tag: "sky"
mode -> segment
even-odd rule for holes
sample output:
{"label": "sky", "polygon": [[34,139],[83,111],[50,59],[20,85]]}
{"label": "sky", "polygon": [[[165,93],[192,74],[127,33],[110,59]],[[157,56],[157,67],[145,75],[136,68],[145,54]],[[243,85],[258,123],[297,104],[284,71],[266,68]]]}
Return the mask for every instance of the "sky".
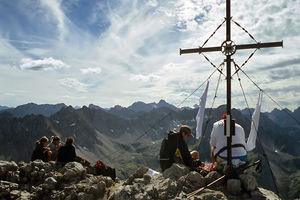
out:
{"label": "sky", "polygon": [[[128,106],[137,101],[149,102],[157,102],[161,99],[178,106],[192,106],[199,103],[199,99],[206,86],[202,84],[215,69],[205,60],[204,56],[199,54],[179,55],[179,48],[198,48],[207,39],[224,20],[226,0],[60,0],[0,0],[0,105],[14,107],[26,103],[49,104],[64,103],[68,105],[88,105],[92,103],[102,107],[111,107],[115,105]],[[282,106],[294,111],[300,104],[300,0],[251,0],[245,1],[231,0],[232,19],[240,24],[259,42],[268,42],[283,41],[283,47],[259,49],[243,68],[242,68],[253,81]],[[210,85],[206,107],[215,107],[226,103],[225,77],[221,75],[216,101],[212,104],[217,85],[219,74],[215,73],[210,79]],[[244,74],[239,73],[249,106],[255,107],[259,91]],[[246,104],[236,74],[232,79],[232,107],[245,108]],[[237,44],[256,43],[243,30],[232,22],[232,41]],[[225,23],[208,42],[205,47],[220,46],[225,39]],[[238,50],[232,57],[239,67],[254,50]],[[220,65],[226,57],[220,52],[204,53],[216,66]],[[269,110],[279,107],[264,94],[262,110]],[[203,85],[182,104],[183,100],[201,85]]]}

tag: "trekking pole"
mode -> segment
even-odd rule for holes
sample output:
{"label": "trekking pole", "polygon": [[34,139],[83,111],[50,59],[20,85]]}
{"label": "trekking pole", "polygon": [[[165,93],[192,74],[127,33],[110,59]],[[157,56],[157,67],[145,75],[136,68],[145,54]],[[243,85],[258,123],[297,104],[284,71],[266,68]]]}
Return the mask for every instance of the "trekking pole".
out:
{"label": "trekking pole", "polygon": [[193,196],[207,188],[211,186],[212,185],[213,185],[222,180],[227,176],[225,175],[222,176],[214,181],[203,187],[193,192],[188,194],[187,198],[189,198]]}
{"label": "trekking pole", "polygon": [[[217,183],[222,180],[227,176],[229,175],[227,174],[224,175],[214,181],[203,187],[195,191],[188,194],[187,193],[187,198],[189,198],[199,193],[200,192],[201,192],[205,189]],[[254,166],[259,165],[261,164],[261,160],[258,160],[253,163],[242,169],[242,171],[246,170],[247,169]]]}

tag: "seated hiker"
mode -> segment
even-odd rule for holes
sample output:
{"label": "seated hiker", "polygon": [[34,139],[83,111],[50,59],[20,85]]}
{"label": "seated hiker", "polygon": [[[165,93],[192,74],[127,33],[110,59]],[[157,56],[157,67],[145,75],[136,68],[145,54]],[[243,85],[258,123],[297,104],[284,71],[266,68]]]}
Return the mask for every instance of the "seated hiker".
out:
{"label": "seated hiker", "polygon": [[[213,128],[211,134],[210,142],[211,148],[211,157],[212,163],[216,163],[214,162],[221,163],[226,162],[227,158],[227,138],[225,134],[224,133],[224,126],[226,115],[227,114],[223,114],[222,119],[218,121],[213,124]],[[245,135],[244,130],[239,124],[235,123],[235,135],[232,136],[232,162],[233,166],[238,166],[242,164],[245,164],[247,160],[247,153],[245,147]]]}
{"label": "seated hiker", "polygon": [[52,153],[50,160],[55,161],[57,157],[58,152],[58,148],[59,149],[61,145],[60,138],[59,136],[53,136],[52,135],[51,140],[52,141],[48,146],[50,149]]}
{"label": "seated hiker", "polygon": [[199,153],[195,151],[191,152],[189,150],[187,145],[185,141],[187,140],[189,136],[193,136],[191,128],[189,126],[183,125],[182,127],[181,125],[179,132],[175,132],[171,131],[169,132],[167,137],[162,141],[160,152],[160,166],[162,170],[163,171],[168,168],[174,163],[180,163],[184,164],[192,169],[194,169],[201,165],[201,162],[198,160],[194,160],[193,157],[198,158],[199,158]]}
{"label": "seated hiker", "polygon": [[65,145],[61,146],[58,151],[57,160],[57,162],[64,164],[70,162],[74,162],[76,157],[76,154],[74,144],[73,146],[74,138],[72,137],[68,137],[66,140]]}
{"label": "seated hiker", "polygon": [[50,148],[47,148],[48,142],[48,138],[45,136],[43,136],[40,140],[36,142],[36,146],[33,152],[32,153],[31,157],[31,161],[33,161],[37,159],[39,159],[45,162],[49,161],[51,154]]}

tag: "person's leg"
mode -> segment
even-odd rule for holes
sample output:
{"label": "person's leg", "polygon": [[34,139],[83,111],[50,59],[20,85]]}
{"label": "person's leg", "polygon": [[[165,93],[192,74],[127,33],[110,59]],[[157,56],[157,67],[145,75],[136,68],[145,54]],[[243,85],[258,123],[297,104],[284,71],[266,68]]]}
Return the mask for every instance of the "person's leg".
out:
{"label": "person's leg", "polygon": [[194,161],[195,160],[199,160],[199,152],[194,150],[195,151],[191,151],[190,153]]}

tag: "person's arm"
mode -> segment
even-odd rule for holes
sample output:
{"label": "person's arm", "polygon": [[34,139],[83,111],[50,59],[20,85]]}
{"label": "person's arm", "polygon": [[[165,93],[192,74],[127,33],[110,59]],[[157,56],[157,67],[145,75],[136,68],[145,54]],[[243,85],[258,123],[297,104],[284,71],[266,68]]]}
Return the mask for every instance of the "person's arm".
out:
{"label": "person's arm", "polygon": [[213,163],[215,162],[214,151],[216,147],[216,128],[214,123],[213,128],[211,133],[210,142],[211,150],[210,154],[212,163]]}
{"label": "person's arm", "polygon": [[197,167],[197,164],[193,159],[190,153],[187,145],[185,141],[181,139],[179,141],[179,145],[178,147],[182,156],[183,161],[185,165],[191,168],[193,168]]}
{"label": "person's arm", "polygon": [[73,145],[72,148],[73,146],[72,151],[72,161],[75,161],[76,155],[75,147]]}
{"label": "person's arm", "polygon": [[215,163],[216,161],[214,155],[215,146],[211,146],[211,159],[212,163]]}

